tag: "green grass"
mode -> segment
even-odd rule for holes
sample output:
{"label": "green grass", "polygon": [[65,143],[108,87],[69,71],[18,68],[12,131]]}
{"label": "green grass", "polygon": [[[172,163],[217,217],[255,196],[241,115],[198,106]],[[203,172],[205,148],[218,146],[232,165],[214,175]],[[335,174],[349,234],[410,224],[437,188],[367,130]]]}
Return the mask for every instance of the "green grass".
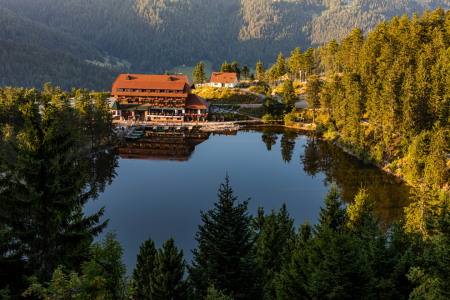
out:
{"label": "green grass", "polygon": [[[192,74],[193,70],[195,69],[196,65],[192,66],[178,67],[171,69],[173,70],[169,70],[169,74],[174,74],[181,73],[186,76],[192,80],[193,79]],[[212,63],[206,60],[203,60],[204,66],[205,75],[206,75],[208,82],[210,78],[212,73]]]}

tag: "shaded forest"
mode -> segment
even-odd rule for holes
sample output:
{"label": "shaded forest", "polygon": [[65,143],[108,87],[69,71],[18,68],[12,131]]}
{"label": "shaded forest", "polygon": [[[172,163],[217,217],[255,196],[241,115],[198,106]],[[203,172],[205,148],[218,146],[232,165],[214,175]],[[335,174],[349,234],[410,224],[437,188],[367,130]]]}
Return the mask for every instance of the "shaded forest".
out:
{"label": "shaded forest", "polygon": [[102,90],[109,91],[112,83],[119,73],[119,71],[107,69],[84,62],[78,58],[64,52],[58,51],[48,51],[33,45],[15,42],[10,40],[0,40],[0,87],[11,86],[16,87],[20,86],[28,88],[41,87],[48,82],[52,82],[54,86],[59,86],[62,90],[69,91],[73,88],[86,88],[89,90]]}
{"label": "shaded forest", "polygon": [[[280,51],[286,53],[298,46],[304,49],[312,45],[324,44],[332,37],[339,39],[345,36],[355,27],[362,28],[366,34],[371,31],[377,23],[405,13],[411,15],[415,12],[422,11],[422,7],[414,1],[400,0],[391,1],[367,0],[356,1],[349,9],[347,1],[333,0],[304,0],[278,1],[260,0],[256,1],[244,0],[217,1],[213,0],[180,0],[176,1],[162,0],[155,1],[145,0],[87,0],[65,1],[58,0],[40,1],[25,0],[21,1],[3,0],[0,5],[23,17],[46,25],[39,31],[46,32],[51,28],[87,42],[102,53],[107,52],[111,55],[131,61],[133,71],[143,73],[160,73],[183,64],[192,65],[201,60],[209,60],[217,67],[223,60],[237,61],[241,64],[254,65],[259,61],[273,62]],[[30,31],[31,38],[14,34],[16,26],[25,26],[31,22],[20,19],[8,28],[9,38],[25,42],[35,41],[41,34],[36,31]],[[84,56],[96,52],[86,49]],[[62,45],[51,48],[61,50]]]}

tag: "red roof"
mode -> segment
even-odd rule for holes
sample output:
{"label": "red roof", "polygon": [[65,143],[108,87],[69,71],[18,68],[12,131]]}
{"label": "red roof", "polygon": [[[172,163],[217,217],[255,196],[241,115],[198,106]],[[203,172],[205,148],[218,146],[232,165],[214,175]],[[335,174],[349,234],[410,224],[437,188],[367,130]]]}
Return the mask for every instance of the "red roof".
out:
{"label": "red roof", "polygon": [[112,89],[112,95],[118,95],[117,88],[144,89],[153,89],[176,90],[182,90],[186,93],[189,93],[190,89],[193,84],[191,80],[187,76],[169,75],[148,75],[126,74],[120,74],[117,78],[113,84]]}
{"label": "red roof", "polygon": [[213,83],[234,83],[236,80],[236,73],[231,73],[217,72],[213,72],[211,76],[210,82]]}
{"label": "red roof", "polygon": [[211,104],[212,103],[205,100],[205,99],[197,95],[193,94],[189,94],[186,101],[185,105],[185,109],[201,109],[203,110],[208,108]]}
{"label": "red roof", "polygon": [[118,96],[127,97],[125,98],[132,97],[162,97],[181,98],[185,98],[189,95],[186,93],[181,94],[167,93],[150,93],[144,92],[146,93],[136,92],[132,92],[134,93],[128,92],[115,92],[114,95]]}

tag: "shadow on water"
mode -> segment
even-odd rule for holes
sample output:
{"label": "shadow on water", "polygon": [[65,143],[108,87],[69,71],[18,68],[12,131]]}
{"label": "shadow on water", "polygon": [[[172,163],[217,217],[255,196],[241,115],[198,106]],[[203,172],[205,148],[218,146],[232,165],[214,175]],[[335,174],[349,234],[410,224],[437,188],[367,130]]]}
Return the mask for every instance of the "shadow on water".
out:
{"label": "shadow on water", "polygon": [[340,149],[329,142],[318,139],[314,133],[279,127],[263,127],[261,128],[253,128],[251,131],[262,133],[262,140],[266,145],[268,151],[270,151],[279,138],[282,157],[285,163],[290,163],[297,138],[301,136],[306,137],[303,154],[300,154],[300,162],[303,167],[303,171],[312,178],[316,177],[319,173],[325,175],[325,179],[323,179],[324,186],[328,187],[331,183],[335,182],[340,189],[342,198],[345,203],[351,203],[358,191],[361,187],[365,188],[370,196],[371,203],[375,203],[375,211],[386,225],[394,220],[398,220],[403,214],[405,206],[409,205],[410,201],[410,187],[404,182],[398,178],[388,174],[376,167],[372,165],[365,164],[354,157],[344,152]]}

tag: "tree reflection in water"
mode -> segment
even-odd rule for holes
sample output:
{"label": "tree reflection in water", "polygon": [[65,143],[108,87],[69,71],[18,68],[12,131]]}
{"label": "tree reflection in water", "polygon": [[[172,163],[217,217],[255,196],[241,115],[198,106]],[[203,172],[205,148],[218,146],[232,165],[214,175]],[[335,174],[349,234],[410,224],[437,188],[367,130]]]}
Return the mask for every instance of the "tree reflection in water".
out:
{"label": "tree reflection in water", "polygon": [[115,150],[110,150],[97,155],[92,156],[88,161],[86,169],[88,173],[89,179],[88,184],[90,188],[96,187],[96,192],[93,198],[94,200],[98,198],[99,194],[104,192],[106,187],[112,184],[113,180],[117,176],[116,169],[119,165],[118,161],[119,157]]}
{"label": "tree reflection in water", "polygon": [[268,151],[271,151],[273,145],[274,146],[276,143],[276,141],[278,138],[277,134],[274,132],[272,128],[268,127],[264,127],[262,130],[263,135],[262,136],[262,140],[266,145]]}
{"label": "tree reflection in water", "polygon": [[326,175],[322,182],[327,187],[334,181],[340,189],[342,199],[346,203],[352,202],[360,187],[366,188],[370,197],[370,201],[375,204],[375,212],[379,215],[383,222],[387,225],[393,220],[397,220],[403,215],[403,208],[410,204],[410,187],[397,177],[388,174],[374,166],[365,164],[328,142],[318,139],[316,135],[309,132],[296,130],[287,128],[266,127],[263,129],[254,129],[263,133],[262,138],[266,145],[269,152],[277,139],[277,136],[281,136],[280,148],[283,161],[290,163],[297,138],[302,136],[307,140],[302,144],[303,150],[300,155],[300,164],[303,165],[303,171],[309,176],[313,178],[320,174]]}
{"label": "tree reflection in water", "polygon": [[384,223],[388,224],[393,220],[398,220],[403,213],[403,207],[407,206],[410,202],[410,187],[397,177],[388,174],[372,165],[367,165],[346,153],[331,143],[319,140],[314,136],[308,136],[306,144],[304,146],[305,150],[303,155],[300,155],[300,160],[303,165],[303,169],[309,176],[313,177],[319,172],[325,175],[324,183],[326,187],[333,182],[339,186],[342,198],[345,203],[350,203],[354,198],[358,191],[361,187],[366,188],[370,197],[370,201],[375,204],[375,211],[381,218]]}
{"label": "tree reflection in water", "polygon": [[284,129],[286,129],[281,138],[281,151],[282,157],[284,162],[290,163],[291,161],[295,146],[295,141],[298,136],[298,133],[294,131],[287,128]]}

